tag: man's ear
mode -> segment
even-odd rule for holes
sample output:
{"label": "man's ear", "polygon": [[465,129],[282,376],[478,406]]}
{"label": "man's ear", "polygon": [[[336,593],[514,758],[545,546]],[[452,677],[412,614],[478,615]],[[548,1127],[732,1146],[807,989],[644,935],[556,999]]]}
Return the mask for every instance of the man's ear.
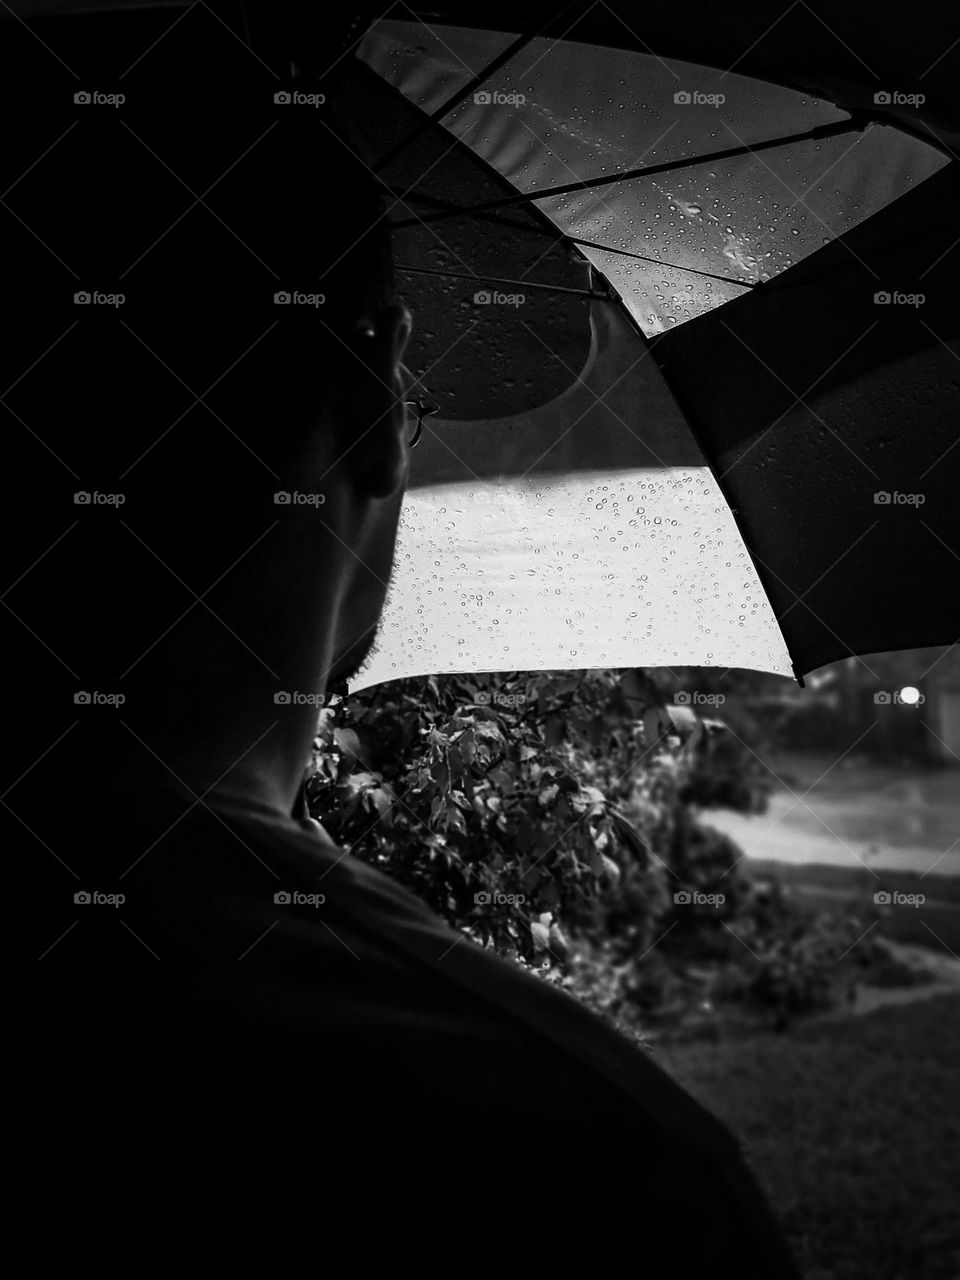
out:
{"label": "man's ear", "polygon": [[412,320],[409,310],[398,302],[385,307],[370,323],[371,334],[360,339],[358,346],[359,363],[354,376],[345,379],[342,412],[349,435],[345,445],[351,445],[343,464],[359,490],[370,498],[383,499],[393,496],[405,482],[407,466],[408,411],[404,405],[404,390],[399,367],[411,334]]}

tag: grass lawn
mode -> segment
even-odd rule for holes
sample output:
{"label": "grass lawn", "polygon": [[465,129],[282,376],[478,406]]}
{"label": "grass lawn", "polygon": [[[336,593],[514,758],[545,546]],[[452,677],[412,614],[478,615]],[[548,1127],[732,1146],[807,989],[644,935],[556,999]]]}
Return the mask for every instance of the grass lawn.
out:
{"label": "grass lawn", "polygon": [[657,1044],[656,1056],[681,1083],[727,1122],[741,1138],[783,1224],[807,1280],[960,1280],[960,996],[946,996],[889,1008],[842,1022],[800,1026],[781,1036],[759,1035],[710,1043]]}

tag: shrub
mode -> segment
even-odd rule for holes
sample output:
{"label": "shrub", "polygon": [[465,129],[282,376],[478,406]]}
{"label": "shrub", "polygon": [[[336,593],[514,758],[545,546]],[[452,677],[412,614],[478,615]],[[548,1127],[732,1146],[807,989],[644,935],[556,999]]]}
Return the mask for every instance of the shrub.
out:
{"label": "shrub", "polygon": [[[723,723],[698,718],[689,707],[672,705],[648,676],[632,672],[629,698],[619,676],[606,670],[575,673],[437,677],[399,681],[343,700],[335,699],[320,714],[313,772],[306,786],[311,812],[342,846],[400,880],[454,927],[526,965],[620,1025],[669,1018],[731,1002],[762,1006],[779,1022],[839,1000],[844,987],[835,959],[853,939],[850,923],[811,919],[773,886],[756,886],[741,872],[739,847],[696,816],[706,796],[747,808],[763,806],[763,786],[742,745],[725,752]],[[703,781],[719,759],[722,785]]]}
{"label": "shrub", "polygon": [[571,918],[628,869],[642,876],[650,861],[642,830],[628,820],[621,803],[631,788],[625,776],[644,745],[642,737],[616,713],[618,682],[609,672],[486,677],[482,683],[461,677],[403,680],[326,708],[321,714],[313,774],[307,786],[311,811],[342,845],[400,879],[441,915],[480,942],[528,959],[552,950],[559,960],[565,942],[556,922]]}

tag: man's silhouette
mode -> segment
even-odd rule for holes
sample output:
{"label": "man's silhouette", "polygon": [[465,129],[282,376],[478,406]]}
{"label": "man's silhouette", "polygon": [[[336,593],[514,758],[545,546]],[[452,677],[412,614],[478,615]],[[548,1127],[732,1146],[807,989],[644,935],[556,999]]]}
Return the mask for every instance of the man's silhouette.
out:
{"label": "man's silhouette", "polygon": [[9,570],[4,615],[11,756],[6,773],[9,1175],[15,1220],[36,1266],[74,1256],[100,1268],[237,1264],[342,1268],[392,1260],[427,1274],[589,1260],[595,1275],[618,1263],[645,1276],[705,1276],[716,1268],[761,1280],[794,1274],[772,1219],[730,1133],[641,1053],[571,999],[453,932],[408,892],[327,839],[298,807],[320,696],[354,672],[371,645],[388,583],[409,456],[400,368],[412,319],[394,292],[385,202],[343,138],[350,112],[328,80],[324,108],[274,103],[277,78],[202,5],[178,23],[154,16],[53,20],[12,31],[4,58],[5,172],[10,215],[3,227],[5,443],[13,500],[4,509]]}

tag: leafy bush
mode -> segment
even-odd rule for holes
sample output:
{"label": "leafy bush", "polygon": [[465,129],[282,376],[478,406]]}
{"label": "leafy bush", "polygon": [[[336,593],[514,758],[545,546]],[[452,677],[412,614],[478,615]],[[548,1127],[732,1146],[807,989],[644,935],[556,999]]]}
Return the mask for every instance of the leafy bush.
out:
{"label": "leafy bush", "polygon": [[630,771],[643,753],[642,732],[617,715],[618,681],[609,673],[485,677],[483,684],[461,677],[404,680],[331,706],[321,713],[313,775],[307,784],[311,811],[340,843],[400,879],[440,914],[480,942],[528,958],[551,950],[560,960],[565,943],[556,921],[569,917],[620,878],[625,867],[643,878],[648,860],[643,832],[628,820],[621,804],[631,791]]}
{"label": "leafy bush", "polygon": [[841,998],[835,966],[846,929],[806,918],[774,887],[757,887],[740,872],[741,852],[726,836],[698,822],[698,807],[706,801],[756,810],[765,804],[764,780],[748,758],[753,754],[717,720],[701,719],[643,673],[590,672],[438,677],[398,681],[343,700],[334,698],[321,714],[307,794],[312,813],[341,845],[403,882],[454,927],[526,965],[622,1026],[712,1009],[717,1001],[765,1004],[780,1021]]}

